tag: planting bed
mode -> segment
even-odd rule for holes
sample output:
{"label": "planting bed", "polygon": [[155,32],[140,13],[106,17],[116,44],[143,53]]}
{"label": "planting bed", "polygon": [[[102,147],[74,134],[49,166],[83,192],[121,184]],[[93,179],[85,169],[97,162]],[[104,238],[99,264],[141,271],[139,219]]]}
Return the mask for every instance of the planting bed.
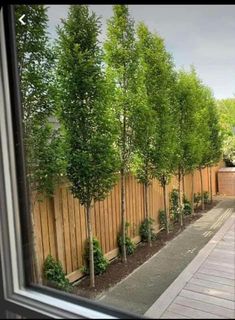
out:
{"label": "planting bed", "polygon": [[109,265],[105,273],[101,275],[96,276],[95,280],[96,284],[96,287],[92,289],[89,286],[89,277],[85,277],[78,282],[73,288],[73,293],[87,298],[94,299],[98,298],[102,293],[112,287],[123,279],[131,273],[161,249],[165,244],[176,236],[185,229],[186,226],[192,223],[198,219],[206,212],[216,205],[218,202],[214,200],[212,204],[205,205],[205,210],[203,211],[199,208],[195,210],[195,215],[193,216],[189,215],[184,217],[184,227],[180,228],[179,222],[174,224],[173,230],[167,235],[165,229],[158,233],[156,240],[152,242],[152,247],[149,246],[148,243],[142,242],[137,246],[135,251],[133,255],[127,256],[127,263],[125,264],[121,262],[121,258],[119,257],[113,260]]}

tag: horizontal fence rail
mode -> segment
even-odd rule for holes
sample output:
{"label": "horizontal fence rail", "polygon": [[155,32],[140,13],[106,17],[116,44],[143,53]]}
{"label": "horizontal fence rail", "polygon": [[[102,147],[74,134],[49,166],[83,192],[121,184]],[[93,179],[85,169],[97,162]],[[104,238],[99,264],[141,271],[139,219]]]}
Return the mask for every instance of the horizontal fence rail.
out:
{"label": "horizontal fence rail", "polygon": [[[79,200],[74,198],[70,191],[69,183],[63,183],[57,187],[53,198],[44,198],[43,201],[36,201],[34,208],[34,218],[36,245],[36,252],[40,271],[46,258],[50,254],[55,258],[61,261],[63,267],[70,281],[74,281],[80,278],[82,275],[81,269],[84,264],[84,250],[87,234],[86,217],[84,207],[80,205]],[[99,241],[106,257],[110,260],[118,255],[117,237],[121,227],[120,182],[113,188],[108,197],[103,201],[96,202],[92,209],[93,215],[93,234]],[[126,179],[126,220],[130,225],[128,232],[130,236],[136,243],[140,241],[139,232],[139,228],[144,219],[143,186],[132,175],[128,175]],[[159,210],[163,208],[163,191],[158,181],[154,179],[149,188],[149,210],[150,216],[154,221],[155,231],[159,231]],[[192,174],[187,174],[184,178],[184,188],[186,197],[190,200],[192,196]],[[214,196],[217,191],[217,172],[219,168],[223,166],[222,162],[211,168],[212,174],[212,190]],[[203,168],[203,181],[204,191],[210,191],[210,183],[209,168]],[[201,192],[200,175],[197,169],[194,174],[194,193]],[[168,201],[169,203],[169,194],[174,188],[178,188],[178,182],[175,175],[167,187]]]}

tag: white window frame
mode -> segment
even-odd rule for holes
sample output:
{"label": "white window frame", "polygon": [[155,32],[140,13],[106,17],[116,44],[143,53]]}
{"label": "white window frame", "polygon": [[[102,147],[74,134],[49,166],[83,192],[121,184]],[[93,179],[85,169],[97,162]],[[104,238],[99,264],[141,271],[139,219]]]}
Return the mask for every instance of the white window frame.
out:
{"label": "white window frame", "polygon": [[[5,9],[13,21],[14,14],[13,13],[14,7],[12,6],[0,7],[0,318],[4,316],[4,312],[10,311],[23,316],[31,318],[93,318],[97,319],[138,318],[145,318],[139,316],[97,303],[84,298],[73,296],[50,288],[42,287],[40,290],[33,287],[26,287],[24,276],[24,266],[22,244],[19,202],[19,195],[17,187],[17,179],[15,155],[15,147],[13,130],[12,111],[12,102],[9,81],[9,65],[7,62],[6,38],[5,21],[6,23]],[[14,87],[16,98],[19,92]]]}

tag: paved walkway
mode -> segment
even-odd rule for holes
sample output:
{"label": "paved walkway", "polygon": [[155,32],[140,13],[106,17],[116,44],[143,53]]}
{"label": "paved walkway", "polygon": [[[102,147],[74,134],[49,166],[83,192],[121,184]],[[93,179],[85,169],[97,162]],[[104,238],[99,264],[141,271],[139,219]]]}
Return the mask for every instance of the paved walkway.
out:
{"label": "paved walkway", "polygon": [[144,315],[151,318],[175,318],[214,319],[220,318],[225,319],[235,319],[235,212],[216,234],[185,269],[179,276],[152,306]]}
{"label": "paved walkway", "polygon": [[189,264],[198,253],[208,242],[226,220],[231,216],[235,206],[235,198],[227,198],[222,200],[217,206],[205,214],[193,224],[188,226],[185,230],[174,239],[170,241],[157,253],[150,259],[117,285],[109,291],[103,296],[99,298],[101,303],[108,304],[137,314],[144,315],[155,302]]}

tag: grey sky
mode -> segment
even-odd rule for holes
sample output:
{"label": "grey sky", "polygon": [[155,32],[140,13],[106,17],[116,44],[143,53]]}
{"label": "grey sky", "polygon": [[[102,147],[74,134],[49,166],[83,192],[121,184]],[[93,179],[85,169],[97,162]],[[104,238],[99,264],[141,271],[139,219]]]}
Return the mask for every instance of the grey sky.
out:
{"label": "grey sky", "polygon": [[[176,68],[184,67],[187,71],[192,63],[195,66],[199,76],[206,85],[210,86],[213,91],[216,98],[226,98],[235,96],[235,5],[129,5],[130,15],[134,18],[135,22],[144,21],[151,31],[156,31],[159,35],[165,39],[165,44],[167,49],[173,56]],[[55,26],[60,23],[60,18],[66,18],[69,5],[51,5],[48,10],[49,20],[49,28],[52,38],[56,37]],[[90,8],[102,17],[102,31],[101,40],[104,40],[106,35],[106,19],[112,16],[112,5],[90,5]]]}

